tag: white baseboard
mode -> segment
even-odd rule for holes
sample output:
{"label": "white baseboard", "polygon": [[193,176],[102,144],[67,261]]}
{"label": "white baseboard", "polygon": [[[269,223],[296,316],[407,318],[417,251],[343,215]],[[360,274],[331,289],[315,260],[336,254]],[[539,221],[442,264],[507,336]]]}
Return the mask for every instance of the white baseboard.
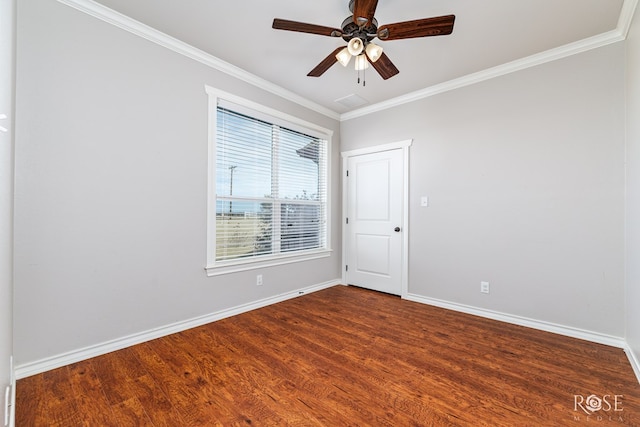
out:
{"label": "white baseboard", "polygon": [[465,313],[518,325],[580,339],[624,349],[626,348],[626,342],[622,337],[618,337],[552,323],[528,318],[475,307],[408,293],[404,298],[408,300],[451,310]]}
{"label": "white baseboard", "polygon": [[15,379],[20,379],[111,352],[192,328],[253,310],[337,285],[341,283],[340,278],[327,282],[311,286],[227,309],[146,331],[83,348],[36,361],[15,366]]}
{"label": "white baseboard", "polygon": [[[337,285],[343,282],[339,279],[330,281],[223,310],[117,339],[98,344],[25,364],[15,366],[13,381],[84,360],[165,336],[253,310]],[[407,294],[403,298],[412,301],[518,325],[621,348],[625,351],[636,376],[640,383],[640,361],[638,357],[621,337],[617,337],[532,319],[426,297],[414,294]]]}
{"label": "white baseboard", "polygon": [[640,359],[638,356],[632,349],[629,345],[625,345],[624,350],[631,365],[638,381],[640,384]]}

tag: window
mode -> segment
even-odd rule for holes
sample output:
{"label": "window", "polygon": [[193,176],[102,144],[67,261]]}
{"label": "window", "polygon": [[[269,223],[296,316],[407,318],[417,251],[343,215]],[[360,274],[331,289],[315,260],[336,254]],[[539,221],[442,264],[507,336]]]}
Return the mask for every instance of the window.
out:
{"label": "window", "polygon": [[328,255],[327,186],[327,163],[330,132],[320,132],[312,125],[229,95],[221,96],[219,91],[214,93],[210,108],[210,119],[213,123],[210,130],[210,169],[210,191],[208,263],[207,270],[211,275],[268,265]]}

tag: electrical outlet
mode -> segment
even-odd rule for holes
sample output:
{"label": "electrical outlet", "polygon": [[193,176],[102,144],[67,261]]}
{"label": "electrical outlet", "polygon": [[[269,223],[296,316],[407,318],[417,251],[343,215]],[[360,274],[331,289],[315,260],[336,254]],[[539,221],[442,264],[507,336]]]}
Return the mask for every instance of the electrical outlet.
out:
{"label": "electrical outlet", "polygon": [[480,286],[480,292],[483,293],[489,294],[490,292],[490,286],[489,282],[481,281]]}
{"label": "electrical outlet", "polygon": [[258,286],[262,286],[263,284],[263,276],[260,274],[256,276],[256,285]]}

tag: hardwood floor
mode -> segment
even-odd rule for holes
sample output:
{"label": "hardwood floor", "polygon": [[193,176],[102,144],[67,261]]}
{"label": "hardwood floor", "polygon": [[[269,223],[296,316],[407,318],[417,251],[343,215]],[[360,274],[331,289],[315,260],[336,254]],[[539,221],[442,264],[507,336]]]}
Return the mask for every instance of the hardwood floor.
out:
{"label": "hardwood floor", "polygon": [[507,426],[640,425],[640,387],[623,350],[437,308],[358,288],[338,286],[17,381],[17,426],[287,426]]}

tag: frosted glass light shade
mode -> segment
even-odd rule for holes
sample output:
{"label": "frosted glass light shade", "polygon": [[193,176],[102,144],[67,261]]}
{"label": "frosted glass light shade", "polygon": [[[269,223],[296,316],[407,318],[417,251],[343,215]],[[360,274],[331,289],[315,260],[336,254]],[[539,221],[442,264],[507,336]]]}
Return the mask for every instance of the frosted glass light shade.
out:
{"label": "frosted glass light shade", "polygon": [[350,60],[352,55],[349,53],[348,48],[347,49],[346,47],[336,54],[336,58],[339,63],[343,66],[346,67],[348,64]]}
{"label": "frosted glass light shade", "polygon": [[355,70],[359,71],[362,70],[369,68],[369,65],[367,60],[364,54],[362,54],[355,57]]}
{"label": "frosted glass light shade", "polygon": [[373,43],[368,43],[365,50],[366,53],[371,62],[376,62],[381,56],[383,52],[383,48]]}
{"label": "frosted glass light shade", "polygon": [[362,53],[364,46],[363,42],[360,38],[356,37],[353,37],[349,42],[347,47],[348,51],[352,56],[356,56]]}

